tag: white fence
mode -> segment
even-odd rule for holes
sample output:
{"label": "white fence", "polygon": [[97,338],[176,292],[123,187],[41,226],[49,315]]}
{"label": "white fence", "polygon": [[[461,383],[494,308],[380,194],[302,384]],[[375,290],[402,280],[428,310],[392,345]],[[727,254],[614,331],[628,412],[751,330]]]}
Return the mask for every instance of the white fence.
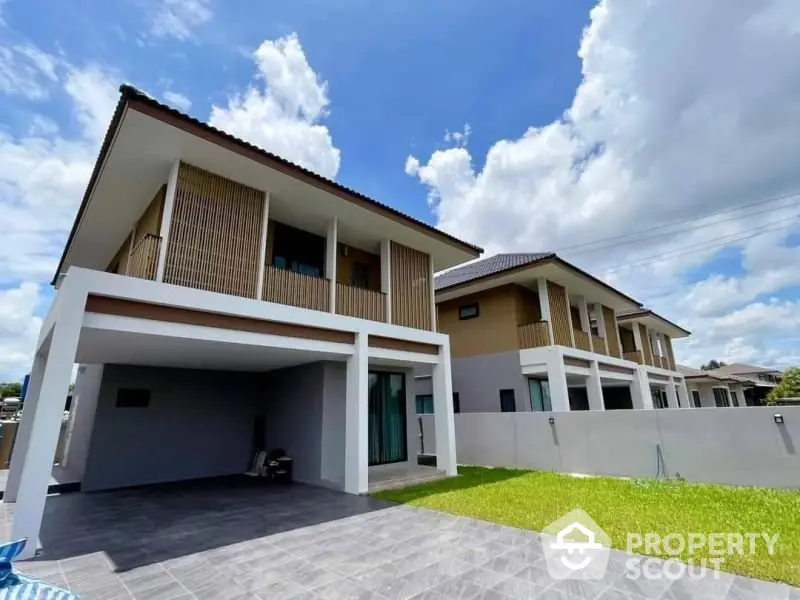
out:
{"label": "white fence", "polygon": [[[796,453],[800,442],[800,407],[768,407],[597,411],[553,413],[462,413],[455,416],[457,458],[459,463],[549,470],[561,472],[639,477],[652,477],[658,474],[698,481],[742,485],[800,488],[800,456]],[[436,452],[432,415],[421,416],[422,428],[421,444],[426,455]]]}

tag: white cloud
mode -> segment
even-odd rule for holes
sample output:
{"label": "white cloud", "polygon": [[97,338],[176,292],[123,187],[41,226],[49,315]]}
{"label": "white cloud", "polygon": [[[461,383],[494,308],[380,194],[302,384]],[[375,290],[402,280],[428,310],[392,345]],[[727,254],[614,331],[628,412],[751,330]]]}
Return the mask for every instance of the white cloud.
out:
{"label": "white cloud", "polygon": [[29,44],[2,44],[0,48],[0,93],[20,96],[30,100],[42,100],[47,98],[49,88],[56,80],[56,69],[59,63],[58,59]]}
{"label": "white cloud", "polygon": [[115,77],[96,66],[74,67],[66,65],[56,72],[56,80],[48,90],[49,94],[63,96],[65,106],[79,126],[73,135],[65,136],[56,123],[42,115],[32,115],[29,127],[19,136],[0,131],[0,211],[9,225],[0,240],[0,376],[17,378],[30,366],[32,348],[41,322],[33,313],[43,297],[39,282],[50,281],[86,185],[104,133],[114,108],[117,95]]}
{"label": "white cloud", "polygon": [[183,41],[192,37],[194,30],[208,22],[213,18],[214,14],[209,0],[159,0],[150,20],[150,34],[157,38],[172,38]]}
{"label": "white cloud", "polygon": [[186,112],[190,110],[192,103],[188,97],[178,92],[170,91],[169,90],[164,92],[163,97],[165,102],[181,111]]}
{"label": "white cloud", "polygon": [[335,178],[340,164],[340,151],[334,145],[329,129],[319,122],[326,116],[329,103],[327,85],[310,67],[297,36],[293,34],[274,41],[265,40],[253,54],[257,69],[256,80],[242,93],[229,98],[226,107],[212,106],[210,124],[326,177]]}
{"label": "white cloud", "polygon": [[[691,0],[603,0],[593,10],[580,47],[583,79],[562,119],[541,127],[531,127],[518,138],[497,141],[481,162],[450,134],[454,147],[436,151],[425,161],[409,156],[404,170],[425,184],[440,227],[494,251],[529,251],[557,249],[703,215],[788,191],[800,191],[800,171],[795,167],[800,149],[800,75],[795,66],[800,49],[800,14],[786,1],[734,4],[721,0],[698,3]],[[684,356],[705,352],[705,358],[723,358],[728,340],[718,340],[700,316],[715,317],[800,281],[800,270],[795,268],[800,252],[783,243],[800,213],[800,203],[791,199],[773,206],[784,206],[783,211],[739,212],[740,218],[710,218],[703,227],[659,236],[640,235],[638,243],[561,253],[655,306],[669,317],[694,326],[695,337]],[[704,265],[720,248],[717,239],[744,249],[744,276],[714,276],[692,288],[683,282],[689,269]],[[748,345],[758,349],[765,360],[778,360],[766,351],[777,341],[756,331],[741,337],[740,349]],[[667,252],[662,260],[642,259]],[[754,239],[742,239],[751,232],[762,233]],[[773,224],[783,217],[783,229]]]}

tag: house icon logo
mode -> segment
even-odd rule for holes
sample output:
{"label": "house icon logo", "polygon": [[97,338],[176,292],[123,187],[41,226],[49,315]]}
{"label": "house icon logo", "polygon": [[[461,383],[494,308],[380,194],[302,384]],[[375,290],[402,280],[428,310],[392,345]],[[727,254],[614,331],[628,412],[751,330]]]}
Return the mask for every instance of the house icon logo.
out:
{"label": "house icon logo", "polygon": [[606,573],[610,552],[610,538],[586,512],[576,508],[545,528],[543,532],[542,541],[548,573],[555,579],[602,579]]}

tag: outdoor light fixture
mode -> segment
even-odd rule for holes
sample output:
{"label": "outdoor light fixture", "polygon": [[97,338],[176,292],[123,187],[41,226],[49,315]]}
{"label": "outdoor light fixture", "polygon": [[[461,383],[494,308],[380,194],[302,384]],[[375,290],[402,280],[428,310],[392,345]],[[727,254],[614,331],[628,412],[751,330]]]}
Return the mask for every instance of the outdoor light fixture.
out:
{"label": "outdoor light fixture", "polygon": [[778,424],[782,424],[784,423],[784,419],[782,414],[780,413],[774,413],[773,418],[775,423]]}
{"label": "outdoor light fixture", "polygon": [[548,421],[550,425],[554,425],[555,424],[555,420],[553,416],[550,416],[548,420]]}

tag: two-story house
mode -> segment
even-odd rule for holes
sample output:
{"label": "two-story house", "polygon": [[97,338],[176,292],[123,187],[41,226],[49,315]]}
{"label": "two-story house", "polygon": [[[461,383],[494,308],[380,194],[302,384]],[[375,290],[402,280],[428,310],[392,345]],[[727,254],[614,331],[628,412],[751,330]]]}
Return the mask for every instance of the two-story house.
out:
{"label": "two-story house", "polygon": [[780,370],[772,368],[738,363],[732,363],[707,372],[713,375],[724,378],[732,378],[744,384],[744,405],[757,406],[766,404],[766,398],[770,391],[779,384],[782,374]]}
{"label": "two-story house", "polygon": [[[687,331],[641,306],[637,301],[551,253],[532,254],[500,254],[440,273],[435,280],[439,330],[450,335],[455,411],[469,412],[640,409],[690,406],[683,375],[676,370],[671,340],[689,335]],[[431,384],[423,371],[417,375],[418,412],[431,412]]]}
{"label": "two-story house", "polygon": [[53,280],[58,291],[42,326],[4,499],[14,503],[13,538],[38,538],[59,430],[74,363],[80,363],[64,467],[76,473],[84,492],[245,472],[256,448],[282,449],[294,459],[294,479],[359,495],[385,480],[386,464],[416,467],[413,370],[423,365],[432,369],[440,475],[456,474],[449,336],[437,332],[432,273],[476,258],[482,250],[167,107],[125,85]]}
{"label": "two-story house", "polygon": [[747,378],[715,372],[718,370],[699,370],[683,365],[677,365],[678,371],[684,374],[691,403],[693,408],[709,408],[740,407],[754,404],[748,399],[752,397],[752,391],[755,385]]}

